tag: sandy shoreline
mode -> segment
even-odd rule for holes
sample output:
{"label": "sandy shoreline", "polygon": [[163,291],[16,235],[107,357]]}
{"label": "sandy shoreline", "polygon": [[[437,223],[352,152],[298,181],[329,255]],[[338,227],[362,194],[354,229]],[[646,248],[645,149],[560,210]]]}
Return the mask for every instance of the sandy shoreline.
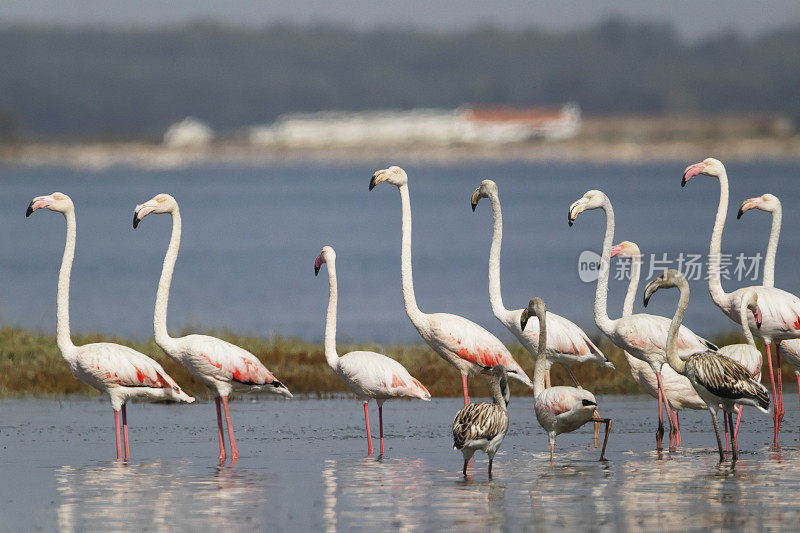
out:
{"label": "sandy shoreline", "polygon": [[467,161],[519,161],[544,162],[635,163],[658,160],[693,160],[711,155],[726,161],[779,160],[800,161],[800,135],[783,138],[750,138],[678,141],[639,142],[583,140],[520,143],[511,145],[409,146],[392,148],[375,147],[331,148],[319,147],[302,149],[296,148],[259,147],[239,142],[221,142],[194,148],[171,148],[160,144],[137,142],[68,144],[64,143],[37,143],[0,146],[0,164],[28,166],[64,166],[77,169],[100,170],[117,166],[152,169],[165,169],[217,164],[260,165],[306,161],[340,163],[397,161],[445,164]]}

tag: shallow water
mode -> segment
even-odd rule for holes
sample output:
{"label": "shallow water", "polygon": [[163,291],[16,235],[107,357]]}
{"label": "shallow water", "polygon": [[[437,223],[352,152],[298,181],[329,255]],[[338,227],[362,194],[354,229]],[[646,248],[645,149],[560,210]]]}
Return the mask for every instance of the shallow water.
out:
{"label": "shallow water", "polygon": [[[682,415],[683,448],[658,456],[653,449],[655,401],[643,396],[599,396],[602,415],[615,418],[604,463],[599,461],[588,426],[576,433],[558,436],[555,464],[548,463],[547,438],[535,420],[529,398],[511,398],[511,428],[495,460],[493,480],[486,477],[487,457],[479,452],[467,479],[461,477],[461,454],[453,450],[448,428],[461,403],[458,399],[435,399],[430,403],[398,401],[385,404],[386,455],[381,459],[366,458],[361,404],[351,399],[274,401],[257,398],[231,404],[241,458],[235,465],[218,466],[213,401],[188,406],[135,404],[128,408],[133,460],[128,464],[115,464],[111,409],[97,398],[58,400],[26,399],[0,400],[0,462],[4,471],[0,489],[0,530],[188,530],[198,528],[220,531],[268,530],[437,530],[451,528],[468,531],[538,529],[615,531],[649,529],[795,529],[800,518],[800,458],[795,390],[787,390],[781,452],[770,452],[771,417],[746,408],[740,437],[741,459],[733,469],[729,462],[719,465],[708,413],[688,411]],[[377,409],[372,408],[371,419],[377,448]]]}
{"label": "shallow water", "polygon": [[[120,169],[92,172],[60,168],[0,167],[0,220],[4,226],[0,254],[0,317],[3,323],[54,331],[56,279],[64,241],[64,218],[43,210],[26,219],[23,214],[32,197],[58,190],[72,195],[77,210],[78,242],[72,280],[72,331],[99,332],[143,339],[151,336],[155,292],[170,229],[169,217],[150,215],[135,231],[131,227],[133,208],[158,193],[170,192],[179,200],[183,221],[183,239],[170,298],[169,323],[172,330],[230,328],[240,333],[276,334],[321,340],[328,292],[326,277],[313,278],[312,263],[323,245],[332,244],[338,253],[340,340],[396,342],[417,341],[419,337],[403,311],[400,288],[400,204],[397,189],[387,184],[368,192],[369,177],[387,161],[364,165],[290,164],[260,167],[206,166],[167,171]],[[618,241],[637,240],[645,256],[665,253],[675,262],[680,252],[706,254],[719,194],[717,181],[699,175],[683,189],[679,186],[687,160],[630,165],[471,162],[458,165],[408,164],[414,223],[414,270],[418,304],[425,312],[453,312],[479,322],[508,342],[514,339],[492,316],[488,300],[487,272],[492,213],[486,200],[472,213],[469,196],[485,177],[498,182],[505,224],[502,258],[502,281],[507,308],[520,308],[535,294],[544,298],[550,308],[595,333],[592,315],[594,285],[579,281],[577,263],[582,250],[600,250],[605,221],[600,212],[585,213],[571,229],[566,224],[567,207],[589,189],[604,189],[615,205]],[[800,293],[793,258],[800,256],[800,233],[791,231],[800,220],[793,207],[800,196],[800,163],[733,163],[728,165],[731,196],[723,253],[764,253],[770,226],[769,215],[754,211],[738,221],[734,217],[742,200],[771,191],[784,201],[783,230],[777,262],[776,286]],[[731,331],[734,325],[711,303],[704,280],[695,281],[685,324],[702,335]],[[613,280],[609,303],[612,317],[620,311],[627,282]],[[650,312],[672,315],[677,295],[653,297]],[[642,276],[644,281],[676,262],[650,269],[647,261]],[[727,291],[755,282],[724,281]]]}

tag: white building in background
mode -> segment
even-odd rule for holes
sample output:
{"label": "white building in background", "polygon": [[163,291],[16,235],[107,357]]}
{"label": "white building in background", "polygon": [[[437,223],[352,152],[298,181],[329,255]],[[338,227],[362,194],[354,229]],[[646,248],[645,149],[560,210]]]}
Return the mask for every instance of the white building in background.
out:
{"label": "white building in background", "polygon": [[214,138],[214,132],[208,125],[192,117],[188,117],[181,121],[173,124],[165,131],[163,144],[172,148],[193,147],[208,145]]}
{"label": "white building in background", "polygon": [[465,107],[453,110],[432,109],[405,111],[327,112],[308,114],[289,114],[281,116],[271,125],[252,127],[249,132],[249,141],[255,145],[295,147],[344,147],[406,145],[498,144],[520,142],[536,138],[561,139],[576,135],[580,129],[580,111],[577,105],[569,104],[559,108],[495,108]]}

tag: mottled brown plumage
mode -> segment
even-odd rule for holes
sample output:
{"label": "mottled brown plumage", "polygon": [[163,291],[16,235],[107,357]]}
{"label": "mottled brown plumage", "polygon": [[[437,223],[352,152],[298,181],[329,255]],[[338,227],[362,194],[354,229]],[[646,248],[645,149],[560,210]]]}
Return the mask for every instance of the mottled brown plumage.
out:
{"label": "mottled brown plumage", "polygon": [[475,403],[466,406],[457,413],[453,423],[454,448],[459,450],[463,448],[466,443],[473,440],[483,439],[490,440],[507,431],[509,423],[508,415],[505,409],[494,403]]}
{"label": "mottled brown plumage", "polygon": [[686,372],[694,375],[697,382],[702,385],[711,393],[719,397],[734,400],[748,398],[756,402],[763,409],[768,409],[770,402],[767,389],[755,380],[748,370],[736,361],[714,352],[705,352],[691,357],[686,363]]}

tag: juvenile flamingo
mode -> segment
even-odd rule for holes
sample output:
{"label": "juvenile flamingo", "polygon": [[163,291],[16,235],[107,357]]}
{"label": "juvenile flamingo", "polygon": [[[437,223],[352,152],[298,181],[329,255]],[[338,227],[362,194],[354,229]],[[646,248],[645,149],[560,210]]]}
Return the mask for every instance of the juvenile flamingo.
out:
{"label": "juvenile flamingo", "polygon": [[[779,199],[773,195],[768,193],[759,197],[747,199],[742,204],[737,215],[737,220],[750,209],[758,209],[772,214],[772,224],[764,264],[762,285],[766,287],[774,287],[774,278],[775,262],[781,227],[782,213],[782,207]],[[779,345],[782,354],[794,369],[798,383],[798,388],[800,392],[800,339],[783,340]]]}
{"label": "juvenile flamingo", "polygon": [[408,316],[420,335],[432,349],[448,362],[457,368],[461,374],[465,405],[469,403],[468,386],[468,377],[480,373],[485,374],[492,366],[503,365],[508,371],[515,370],[510,375],[527,386],[532,388],[532,382],[499,339],[480,326],[466,319],[456,315],[443,313],[427,314],[422,312],[417,305],[414,292],[412,275],[411,242],[412,225],[410,200],[407,175],[404,170],[396,166],[392,166],[386,169],[375,172],[371,179],[369,186],[370,192],[377,184],[385,181],[398,187],[401,199],[402,215],[401,276],[405,309]]}
{"label": "juvenile flamingo", "polygon": [[136,206],[133,219],[133,228],[137,227],[141,220],[150,213],[170,214],[172,218],[172,233],[164,261],[157,291],[154,315],[154,334],[156,342],[166,354],[182,364],[199,380],[215,393],[219,446],[219,460],[221,464],[226,458],[220,402],[224,408],[231,450],[231,460],[236,461],[239,456],[229,411],[228,398],[232,392],[254,392],[262,390],[289,398],[293,397],[290,391],[270,373],[260,360],[249,352],[233,344],[211,336],[194,334],[181,337],[170,337],[167,328],[167,311],[170,287],[181,239],[181,217],[176,199],[167,194],[159,194],[149,201]]}
{"label": "juvenile flamingo", "polygon": [[322,263],[327,264],[329,277],[330,291],[325,330],[325,356],[328,364],[356,397],[363,403],[369,456],[373,453],[373,448],[369,421],[368,404],[369,399],[376,399],[379,409],[380,445],[380,456],[384,455],[384,441],[382,417],[382,406],[386,400],[396,398],[414,398],[430,401],[431,395],[421,382],[416,379],[397,361],[379,353],[363,351],[354,351],[339,357],[336,346],[337,301],[338,297],[335,264],[336,255],[333,247],[325,246],[315,261],[315,277],[319,273]]}
{"label": "juvenile flamingo", "polygon": [[[493,315],[512,333],[533,357],[538,353],[539,335],[538,323],[534,323],[523,332],[520,328],[520,319],[523,309],[509,310],[504,305],[501,292],[500,273],[500,259],[503,227],[501,207],[496,183],[491,180],[482,180],[480,187],[476,188],[471,197],[471,204],[473,212],[481,198],[488,198],[491,204],[494,221],[489,263],[489,292]],[[547,364],[545,379],[546,387],[550,386],[550,367],[553,362],[561,364],[570,375],[575,385],[580,385],[570,369],[571,365],[581,363],[593,363],[599,366],[614,369],[613,365],[578,326],[567,319],[548,311],[547,316],[548,335],[546,348]],[[539,321],[534,316],[533,321]]]}
{"label": "juvenile flamingo", "polygon": [[120,410],[122,415],[122,429],[124,444],[124,461],[130,459],[126,404],[131,398],[192,403],[194,398],[186,394],[155,360],[129,347],[111,343],[94,343],[81,346],[74,345],[71,339],[69,324],[69,298],[70,278],[76,243],[76,217],[73,203],[69,196],[59,192],[46,196],[38,196],[31,201],[26,212],[26,217],[41,208],[61,213],[66,219],[66,242],[59,274],[57,296],[57,344],[74,377],[109,396],[114,415],[117,460],[122,459],[122,447],[120,439]]}
{"label": "juvenile flamingo", "polygon": [[[677,373],[668,365],[663,365],[661,375],[664,393],[673,411],[673,415],[677,433],[676,435],[677,445],[680,446],[682,441],[678,417],[678,413],[684,409],[701,410],[707,409],[705,403],[696,392],[687,378]],[[611,247],[611,257],[627,258],[631,260],[630,279],[623,305],[622,317],[632,315],[640,278],[642,259],[640,249],[636,243],[629,241],[624,241]],[[641,389],[654,398],[658,399],[658,381],[650,365],[624,351],[624,355],[629,366],[633,378],[639,385]]]}
{"label": "juvenile flamingo", "polygon": [[510,400],[510,390],[507,383],[507,371],[502,365],[498,365],[489,370],[490,382],[490,387],[493,403],[484,402],[465,405],[455,416],[452,427],[453,439],[453,448],[461,451],[464,459],[462,473],[466,478],[468,464],[476,450],[483,450],[489,457],[488,475],[491,480],[493,459],[508,430],[509,422],[507,407]]}
{"label": "juvenile flamingo", "polygon": [[604,460],[604,454],[610,429],[611,420],[595,417],[597,405],[594,395],[585,389],[566,386],[544,387],[544,374],[546,367],[547,328],[549,324],[543,299],[537,297],[530,300],[528,307],[522,311],[520,318],[520,327],[523,332],[531,316],[538,318],[539,339],[544,341],[537,353],[534,374],[534,405],[536,417],[540,425],[547,431],[549,440],[550,461],[553,461],[556,435],[574,431],[590,421],[606,424],[606,432],[600,459]]}
{"label": "juvenile flamingo", "polygon": [[[748,318],[748,326],[753,333],[763,339],[766,347],[774,405],[773,416],[774,429],[773,448],[779,448],[778,436],[784,413],[782,395],[782,384],[780,366],[780,342],[790,339],[800,338],[800,300],[794,295],[773,286],[751,286],[757,293],[759,306],[763,314],[761,329],[756,328],[752,318]],[[685,169],[681,183],[683,187],[692,177],[701,174],[717,179],[720,186],[720,196],[709,248],[709,290],[713,301],[730,319],[738,323],[740,319],[739,305],[742,300],[742,293],[751,287],[745,287],[729,293],[725,292],[721,284],[721,243],[728,206],[728,177],[724,166],[718,159],[708,158],[702,162],[691,165]],[[773,371],[770,344],[776,342],[777,380]]]}
{"label": "juvenile flamingo", "polygon": [[[594,307],[594,315],[597,326],[612,342],[635,357],[648,363],[656,376],[658,387],[658,410],[659,424],[656,436],[657,449],[661,449],[663,433],[663,423],[662,404],[666,410],[670,425],[670,451],[677,445],[677,428],[674,424],[670,407],[665,396],[661,373],[661,368],[666,362],[666,338],[670,323],[668,318],[647,314],[634,314],[614,320],[609,318],[607,310],[607,300],[610,257],[615,225],[613,208],[609,199],[602,191],[591,190],[569,207],[568,222],[571,227],[578,215],[587,210],[602,209],[606,216],[606,228],[598,277]],[[681,326],[678,337],[679,356],[685,357],[711,349],[716,350],[716,346],[695,334],[687,328]]]}
{"label": "juvenile flamingo", "polygon": [[[678,331],[690,298],[689,285],[684,276],[674,269],[669,269],[646,286],[644,296],[645,308],[650,298],[658,289],[665,288],[678,287],[680,291],[680,299],[668,333],[667,348],[668,363],[679,373],[688,377],[694,388],[704,400],[711,415],[718,445],[720,461],[725,460],[716,415],[719,405],[723,408],[729,426],[733,427],[732,414],[741,405],[751,405],[766,413],[770,402],[767,389],[756,380],[748,370],[734,360],[714,351],[707,351],[695,354],[684,360],[678,356]],[[738,459],[738,446],[735,431],[733,441],[733,462]],[[757,306],[752,314],[757,327],[761,324]]]}

